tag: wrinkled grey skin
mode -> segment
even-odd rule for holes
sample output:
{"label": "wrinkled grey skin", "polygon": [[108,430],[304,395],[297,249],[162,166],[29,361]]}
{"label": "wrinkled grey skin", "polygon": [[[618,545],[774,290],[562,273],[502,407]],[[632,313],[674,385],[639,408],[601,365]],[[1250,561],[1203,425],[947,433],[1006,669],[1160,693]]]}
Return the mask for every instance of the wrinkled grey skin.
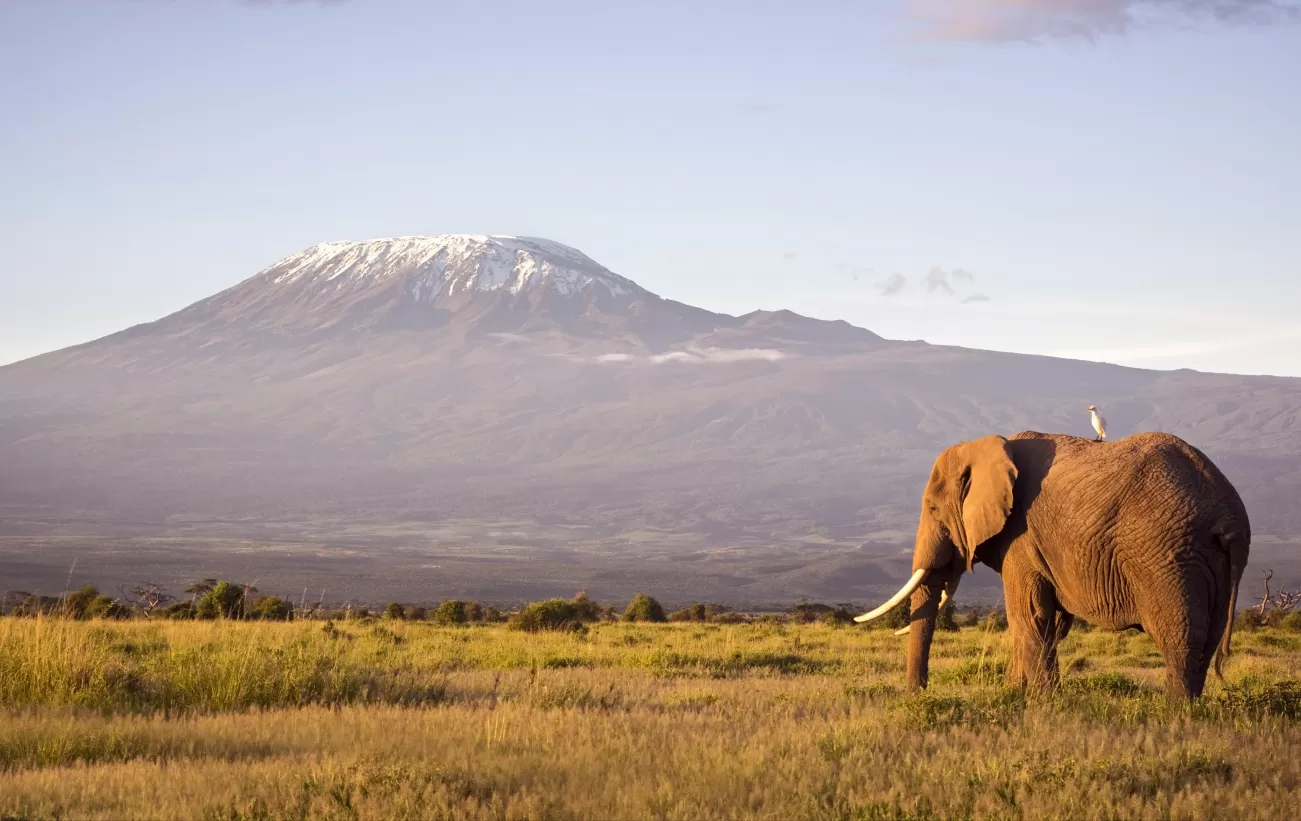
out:
{"label": "wrinkled grey skin", "polygon": [[1057,647],[1077,615],[1100,628],[1115,630],[1137,627],[1151,636],[1165,658],[1167,696],[1178,701],[1200,696],[1211,661],[1229,653],[1232,608],[1249,551],[1250,525],[1238,492],[1206,456],[1176,436],[1149,432],[1106,443],[1071,436],[1026,432],[1011,437],[991,436],[954,445],[938,456],[923,495],[912,568],[931,570],[912,596],[907,671],[909,689],[925,688],[939,595],[978,560],[1001,574],[1013,651],[1008,681],[1042,691],[1058,682]]}

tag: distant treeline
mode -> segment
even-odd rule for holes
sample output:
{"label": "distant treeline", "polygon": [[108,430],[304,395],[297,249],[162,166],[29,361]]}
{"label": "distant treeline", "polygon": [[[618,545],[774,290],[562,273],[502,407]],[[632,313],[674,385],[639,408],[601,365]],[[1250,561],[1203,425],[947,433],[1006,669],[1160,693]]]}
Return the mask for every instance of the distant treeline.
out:
{"label": "distant treeline", "polygon": [[[382,609],[350,604],[332,607],[303,600],[296,604],[282,596],[261,594],[251,585],[209,578],[186,587],[182,599],[169,594],[157,583],[124,586],[117,598],[102,592],[93,584],[57,597],[11,590],[0,601],[0,615],[16,617],[50,617],[76,619],[225,620],[266,621],[320,620],[335,621],[388,619],[448,626],[503,623],[509,628],[527,631],[550,630],[583,630],[590,624],[605,622],[687,622],[717,624],[778,623],[852,625],[856,611],[848,604],[829,605],[801,599],[789,610],[762,613],[742,612],[717,603],[692,603],[668,613],[655,597],[639,593],[621,610],[613,605],[597,603],[582,592],[568,599],[557,597],[527,604],[516,610],[506,612],[472,600],[449,599],[430,606],[390,601]],[[937,613],[936,630],[951,631],[977,626],[998,631],[1007,629],[1006,615],[1001,609],[974,607],[958,609],[951,600]],[[1239,612],[1234,625],[1240,629],[1273,626],[1301,632],[1301,612],[1293,612],[1294,601],[1280,604],[1267,594],[1263,604]],[[909,623],[909,604],[905,601],[884,617],[865,626],[870,629],[900,629]],[[1077,617],[1073,629],[1089,631],[1091,625]]]}
{"label": "distant treeline", "polygon": [[[23,617],[45,616],[78,619],[210,620],[217,619],[282,621],[309,619],[322,620],[385,619],[451,625],[503,623],[520,630],[580,629],[583,625],[602,622],[683,622],[734,624],[766,621],[850,625],[856,612],[849,604],[830,605],[800,600],[789,610],[762,613],[742,612],[718,603],[692,603],[667,613],[656,597],[638,593],[623,609],[594,601],[583,591],[568,599],[557,597],[527,604],[507,613],[476,601],[452,599],[429,605],[391,601],[381,608],[362,605],[325,606],[322,602],[292,601],[277,595],[263,595],[252,585],[210,578],[187,586],[182,597],[169,594],[161,585],[150,583],[123,586],[117,597],[101,592],[96,585],[87,585],[58,597],[11,590],[0,601],[0,615]],[[988,615],[999,628],[1006,625],[999,612],[971,609],[958,612],[951,603],[941,610],[937,626],[941,630],[976,624]],[[869,627],[898,628],[907,624],[907,603]]]}

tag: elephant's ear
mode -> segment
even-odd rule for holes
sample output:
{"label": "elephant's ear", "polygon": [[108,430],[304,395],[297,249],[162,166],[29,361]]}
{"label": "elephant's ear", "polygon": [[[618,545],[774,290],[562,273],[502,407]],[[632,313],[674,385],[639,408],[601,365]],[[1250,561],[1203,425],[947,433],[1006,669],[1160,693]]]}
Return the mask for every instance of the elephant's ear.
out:
{"label": "elephant's ear", "polygon": [[967,443],[965,447],[965,491],[961,506],[966,556],[969,570],[973,564],[976,550],[981,545],[999,533],[1004,527],[1013,507],[1013,490],[1018,471],[1009,454],[1005,438],[1001,436],[989,436]]}

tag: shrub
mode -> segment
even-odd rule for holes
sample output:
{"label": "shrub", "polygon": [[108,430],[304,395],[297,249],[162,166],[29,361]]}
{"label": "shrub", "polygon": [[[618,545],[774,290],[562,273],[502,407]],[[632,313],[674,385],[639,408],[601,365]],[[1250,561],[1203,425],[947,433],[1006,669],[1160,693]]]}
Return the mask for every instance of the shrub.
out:
{"label": "shrub", "polygon": [[805,624],[817,621],[826,613],[834,612],[834,608],[821,603],[812,603],[805,599],[800,599],[790,612],[791,620],[797,623]]}
{"label": "shrub", "polygon": [[905,600],[883,617],[867,624],[878,629],[897,629],[908,626],[910,622],[911,606],[909,601]]}
{"label": "shrub", "polygon": [[468,620],[466,602],[459,600],[444,600],[438,607],[432,617],[433,623],[444,626],[452,626],[466,624]]}
{"label": "shrub", "polygon": [[485,621],[484,614],[484,608],[476,601],[471,601],[467,603],[465,608],[467,621],[472,622],[480,622]]}
{"label": "shrub", "polygon": [[400,620],[405,619],[405,608],[399,602],[390,601],[386,606],[384,612],[384,618]]}
{"label": "shrub", "polygon": [[65,596],[57,612],[65,617],[75,619],[120,618],[127,616],[129,611],[120,605],[111,597],[100,593],[95,585],[87,585]]}
{"label": "shrub", "polygon": [[955,618],[955,607],[953,601],[948,601],[944,606],[938,610],[936,621],[936,630],[941,630],[953,632],[960,630]]}
{"label": "shrub", "polygon": [[584,621],[614,620],[615,612],[612,606],[604,606],[590,599],[585,591],[580,591],[569,601],[575,610]]}
{"label": "shrub", "polygon": [[1008,629],[1008,624],[1005,611],[999,610],[991,610],[983,619],[981,625],[982,629],[994,631],[1004,631]]}
{"label": "shrub", "polygon": [[748,622],[747,617],[742,613],[727,611],[709,617],[708,622],[715,624],[724,624],[728,625],[743,624]]}
{"label": "shrub", "polygon": [[820,603],[811,603],[802,598],[791,611],[791,620],[797,623],[806,623],[820,622],[830,625],[849,624],[853,622],[854,613],[849,610],[847,605],[842,605],[835,607]]}
{"label": "shrub", "polygon": [[189,600],[176,602],[164,608],[159,611],[163,618],[175,620],[195,619],[195,601]]}
{"label": "shrub", "polygon": [[198,603],[198,618],[221,618],[238,619],[244,615],[246,593],[245,588],[227,581],[219,581],[204,593]]}
{"label": "shrub", "polygon": [[824,624],[831,626],[843,626],[853,624],[854,614],[844,606],[842,606],[824,613],[820,620]]}
{"label": "shrub", "polygon": [[1301,632],[1301,612],[1290,612],[1281,620],[1280,625],[1281,628],[1290,632]]}
{"label": "shrub", "polygon": [[1239,613],[1234,620],[1234,629],[1239,630],[1252,631],[1264,626],[1260,613],[1255,609],[1247,609]]}
{"label": "shrub", "polygon": [[424,621],[428,616],[427,608],[420,606],[414,606],[405,610],[405,618],[410,621]]}
{"label": "shrub", "polygon": [[709,603],[696,603],[680,608],[668,616],[668,620],[672,622],[707,622],[717,618],[727,613],[728,609],[721,605]]}
{"label": "shrub", "polygon": [[623,615],[623,622],[666,622],[667,620],[664,610],[660,603],[651,596],[638,593],[629,604]]}
{"label": "shrub", "polygon": [[87,611],[92,601],[100,595],[96,585],[86,585],[81,588],[66,595],[60,609],[62,615],[69,618],[82,619],[87,617]]}
{"label": "shrub", "polygon": [[253,602],[248,612],[250,618],[262,620],[274,620],[283,621],[288,620],[292,617],[293,609],[289,602],[278,596],[261,596]]}
{"label": "shrub", "polygon": [[509,628],[531,632],[542,630],[577,630],[583,627],[585,623],[600,619],[599,609],[589,606],[590,601],[580,594],[570,601],[559,597],[529,604],[519,612],[511,616],[507,624]]}

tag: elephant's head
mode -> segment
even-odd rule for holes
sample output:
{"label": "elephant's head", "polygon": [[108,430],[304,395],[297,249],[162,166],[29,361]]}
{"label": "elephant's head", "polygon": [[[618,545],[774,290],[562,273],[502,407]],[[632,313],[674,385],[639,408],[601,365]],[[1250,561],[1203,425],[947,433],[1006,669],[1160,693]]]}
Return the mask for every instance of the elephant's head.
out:
{"label": "elephant's head", "polygon": [[1013,489],[1018,472],[1007,449],[1007,440],[1001,436],[990,436],[950,446],[937,457],[922,496],[922,504],[913,557],[913,574],[896,595],[878,608],[855,619],[862,623],[885,615],[906,598],[912,596],[909,633],[908,680],[910,688],[921,688],[927,685],[929,650],[941,598],[952,598],[963,571],[972,569],[978,548],[1003,530],[1013,506]]}

